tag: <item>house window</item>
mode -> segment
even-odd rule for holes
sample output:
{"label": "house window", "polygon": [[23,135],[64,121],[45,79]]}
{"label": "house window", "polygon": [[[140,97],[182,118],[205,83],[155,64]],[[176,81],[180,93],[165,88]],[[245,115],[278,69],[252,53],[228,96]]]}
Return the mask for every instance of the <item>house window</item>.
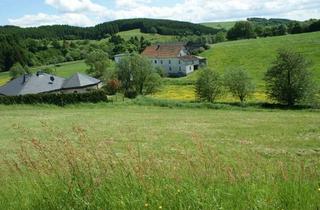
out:
{"label": "house window", "polygon": [[157,60],[155,60],[154,63],[157,64]]}
{"label": "house window", "polygon": [[179,59],[179,64],[181,64],[181,61]]}
{"label": "house window", "polygon": [[169,67],[169,71],[172,71],[172,67]]}
{"label": "house window", "polygon": [[162,63],[160,64],[163,64],[163,60],[159,61]]}
{"label": "house window", "polygon": [[171,64],[171,60],[169,60],[169,64]]}
{"label": "house window", "polygon": [[191,65],[190,67],[189,67],[191,71],[192,69]]}

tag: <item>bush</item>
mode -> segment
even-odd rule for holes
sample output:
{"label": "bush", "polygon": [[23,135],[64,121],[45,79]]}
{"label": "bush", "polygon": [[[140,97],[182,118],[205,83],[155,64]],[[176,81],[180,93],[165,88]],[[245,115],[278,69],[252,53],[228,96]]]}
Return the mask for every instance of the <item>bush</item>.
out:
{"label": "bush", "polygon": [[111,80],[108,81],[106,87],[105,85],[105,89],[108,95],[114,95],[120,90],[121,84],[119,80],[115,79]]}
{"label": "bush", "polygon": [[18,63],[14,64],[10,69],[10,72],[9,73],[12,78],[13,79],[18,78],[18,77],[23,75],[25,74],[29,74],[30,72],[30,71],[27,67],[23,67],[20,63]]}
{"label": "bush", "polygon": [[105,92],[100,90],[98,91],[94,91],[86,93],[82,93],[64,94],[57,93],[49,94],[51,93],[39,94],[35,94],[16,96],[0,96],[0,104],[10,105],[17,104],[51,104],[60,106],[64,106],[69,104],[86,103],[92,103],[105,102],[107,101],[107,97]]}
{"label": "bush", "polygon": [[315,92],[315,87],[311,71],[309,70],[310,64],[301,54],[288,50],[283,49],[279,51],[278,56],[271,67],[267,72],[265,77],[266,83],[267,93],[271,99],[275,100],[282,104],[292,106],[314,96]]}
{"label": "bush", "polygon": [[161,78],[159,74],[155,70],[148,59],[139,55],[133,54],[135,55],[128,56],[122,59],[117,65],[117,72],[118,78],[121,83],[121,88],[123,92],[126,97],[133,98],[139,95],[147,95],[155,92],[160,87],[161,83]]}
{"label": "bush", "polygon": [[229,69],[224,75],[224,82],[227,89],[231,92],[234,97],[238,97],[242,104],[246,99],[247,97],[251,95],[254,91],[254,86],[252,82],[252,80],[246,71],[242,69]]}
{"label": "bush", "polygon": [[221,79],[220,75],[216,72],[210,69],[203,69],[200,73],[198,78],[196,82],[196,92],[197,98],[201,101],[215,102],[214,101],[215,99],[222,94],[222,88]]}

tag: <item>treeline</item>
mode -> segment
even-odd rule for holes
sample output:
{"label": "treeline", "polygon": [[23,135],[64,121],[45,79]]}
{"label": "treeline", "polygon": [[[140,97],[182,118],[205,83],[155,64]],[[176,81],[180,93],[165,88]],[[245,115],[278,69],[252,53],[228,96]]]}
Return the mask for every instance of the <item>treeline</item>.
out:
{"label": "treeline", "polygon": [[220,30],[208,27],[198,24],[187,22],[175,21],[171,20],[149,19],[140,19],[131,19],[117,20],[97,25],[93,27],[79,27],[64,25],[43,26],[37,27],[26,28],[22,28],[15,26],[4,26],[0,27],[0,34],[16,35],[22,38],[45,39],[62,39],[66,40],[85,39],[91,39],[98,40],[104,38],[122,31],[126,31],[134,29],[139,29],[145,33],[157,33],[163,35],[191,35],[214,34]]}
{"label": "treeline", "polygon": [[99,41],[79,40],[61,40],[52,39],[54,40],[46,39],[30,39],[32,38],[23,39],[16,35],[6,35],[0,34],[0,72],[4,71],[8,71],[13,68],[16,64],[20,64],[25,70],[27,67],[57,64],[64,62],[75,61],[85,59],[89,53],[99,50],[102,51],[112,59],[114,55],[121,53],[127,52],[134,53],[132,52],[138,53],[142,52],[151,43],[142,37],[141,38],[133,37],[127,41],[123,39],[118,35],[114,35],[107,39]]}
{"label": "treeline", "polygon": [[247,39],[260,37],[279,36],[289,34],[295,34],[311,32],[320,31],[320,20],[312,19],[303,22],[295,21],[284,19],[275,19],[253,18],[248,18],[247,21],[240,21],[236,23],[234,27],[227,31],[226,38],[229,40]]}

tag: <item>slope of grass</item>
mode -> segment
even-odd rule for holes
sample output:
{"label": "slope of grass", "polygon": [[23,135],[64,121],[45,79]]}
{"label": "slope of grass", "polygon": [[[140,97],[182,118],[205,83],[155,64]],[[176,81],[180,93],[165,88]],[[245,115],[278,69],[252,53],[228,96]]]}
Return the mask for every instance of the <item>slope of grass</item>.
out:
{"label": "slope of grass", "polygon": [[[212,45],[210,50],[200,54],[208,59],[208,66],[222,73],[229,68],[236,68],[240,67],[248,70],[256,85],[257,91],[252,98],[249,99],[249,102],[259,102],[268,100],[264,92],[264,75],[276,57],[278,49],[287,47],[301,53],[309,60],[313,63],[312,70],[314,73],[314,78],[320,82],[320,32],[309,33],[293,35],[246,40],[227,42]],[[165,79],[164,87],[152,97],[162,99],[184,100],[188,101],[195,98],[195,94],[193,85],[197,77],[199,70],[183,78],[175,79]],[[218,99],[218,101],[227,102],[233,102],[237,99],[227,95],[222,98]]]}
{"label": "slope of grass", "polygon": [[263,78],[265,73],[276,57],[278,48],[289,48],[302,54],[314,64],[312,68],[315,74],[316,79],[320,79],[320,31],[315,33],[307,33],[303,34],[274,37],[238,41],[221,43],[213,45],[211,49],[201,54],[208,59],[209,66],[223,73],[226,69],[236,67],[242,67],[248,70],[248,71],[260,89],[263,89],[264,83]]}
{"label": "slope of grass", "polygon": [[0,157],[0,209],[7,209],[193,209],[316,209],[320,207],[320,193],[319,184],[320,168],[319,125],[320,121],[319,112],[297,111],[228,111],[222,110],[162,108],[156,107],[103,104],[99,105],[82,105],[60,108],[49,106],[0,106]]}
{"label": "slope of grass", "polygon": [[139,38],[143,36],[147,41],[148,39],[151,43],[168,42],[172,42],[176,41],[176,40],[175,36],[166,35],[152,34],[143,33],[138,29],[134,29],[136,30],[132,30],[118,33],[123,39],[128,40],[132,37],[136,37],[135,36]]}
{"label": "slope of grass", "polygon": [[212,22],[202,23],[202,25],[203,25],[214,28],[219,29],[223,29],[228,30],[234,26],[236,22],[237,21],[232,21],[228,22]]}

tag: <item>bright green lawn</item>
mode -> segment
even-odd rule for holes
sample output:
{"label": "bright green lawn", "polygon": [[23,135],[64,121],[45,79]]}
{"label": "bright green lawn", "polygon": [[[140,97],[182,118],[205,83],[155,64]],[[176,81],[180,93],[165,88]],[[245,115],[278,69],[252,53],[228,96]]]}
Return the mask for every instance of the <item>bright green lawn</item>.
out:
{"label": "bright green lawn", "polygon": [[100,104],[61,108],[48,106],[0,106],[0,168],[0,209],[166,209],[316,209],[320,207],[320,187],[319,183],[320,171],[320,113],[305,111],[237,111],[175,108],[171,109],[167,108],[114,104]]}
{"label": "bright green lawn", "polygon": [[172,42],[176,41],[176,40],[175,36],[167,35],[151,34],[141,33],[139,28],[134,30],[126,31],[118,33],[118,35],[119,35],[126,40],[128,40],[132,37],[138,36],[136,37],[140,38],[142,35],[147,41],[148,39],[151,43],[164,42]]}
{"label": "bright green lawn", "polygon": [[220,29],[223,29],[228,30],[234,26],[236,22],[235,21],[232,21],[228,22],[213,22],[203,23],[201,24],[209,27]]}

